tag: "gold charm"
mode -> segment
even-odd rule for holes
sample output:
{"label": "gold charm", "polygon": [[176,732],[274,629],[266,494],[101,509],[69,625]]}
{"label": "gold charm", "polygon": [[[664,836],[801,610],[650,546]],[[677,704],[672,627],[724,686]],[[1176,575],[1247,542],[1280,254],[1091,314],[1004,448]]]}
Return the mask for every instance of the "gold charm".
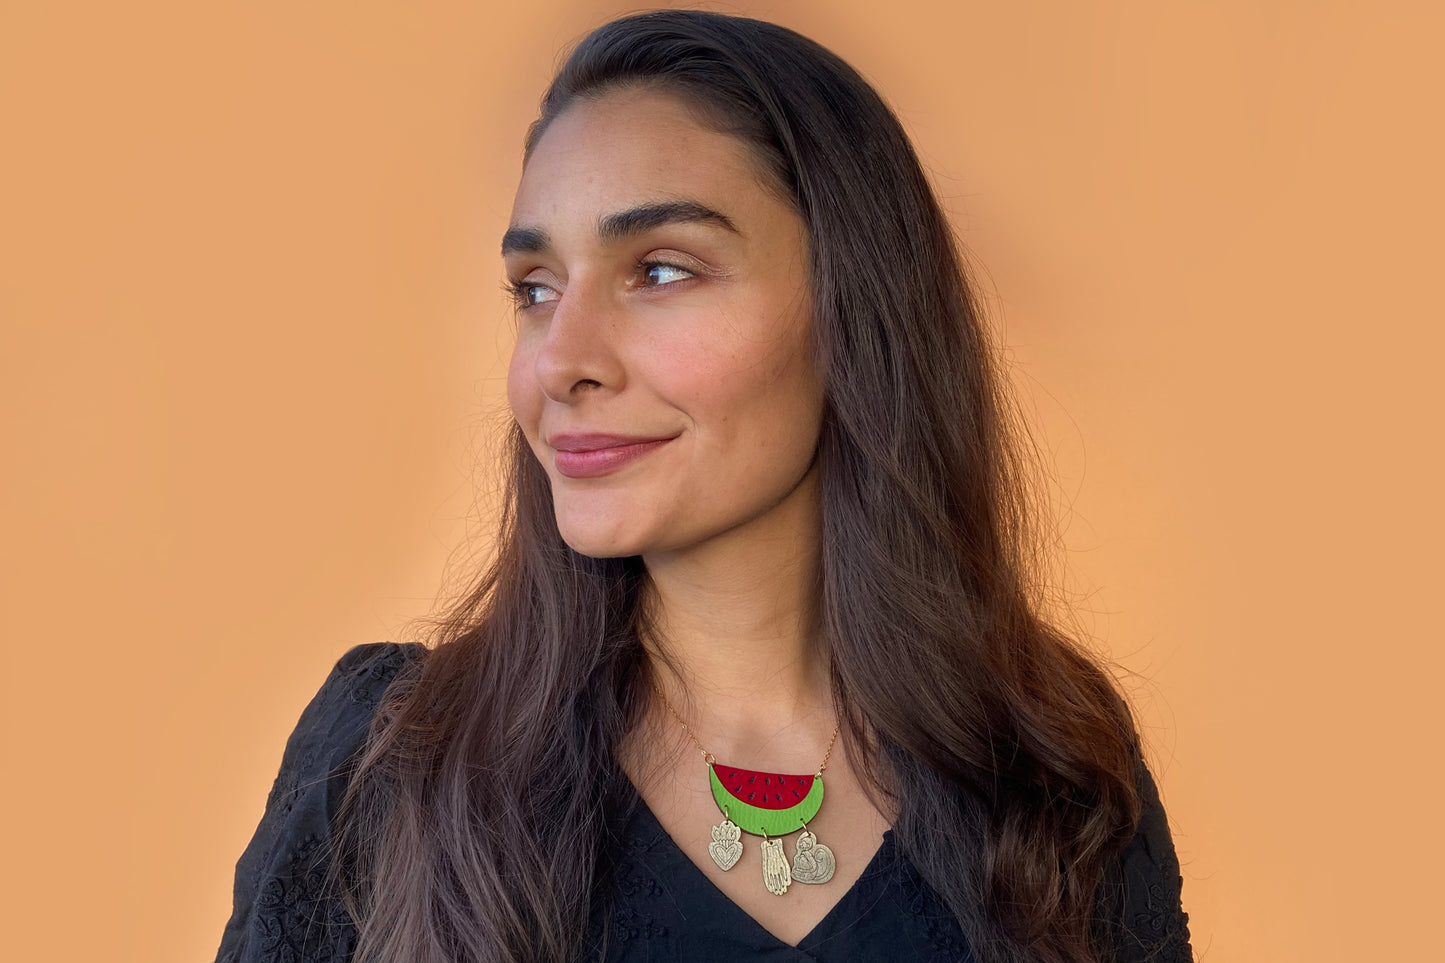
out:
{"label": "gold charm", "polygon": [[834,874],[836,866],[835,858],[830,848],[817,842],[816,834],[806,830],[798,838],[791,871],[792,880],[800,883],[819,884],[828,882]]}
{"label": "gold charm", "polygon": [[712,828],[712,841],[707,848],[713,860],[722,871],[730,870],[738,861],[744,848],[740,842],[741,829],[725,816],[723,822]]}
{"label": "gold charm", "polygon": [[784,854],[782,840],[778,839],[765,838],[762,844],[762,855],[763,877],[765,885],[770,892],[780,896],[785,894],[791,882],[791,876],[788,863]]}

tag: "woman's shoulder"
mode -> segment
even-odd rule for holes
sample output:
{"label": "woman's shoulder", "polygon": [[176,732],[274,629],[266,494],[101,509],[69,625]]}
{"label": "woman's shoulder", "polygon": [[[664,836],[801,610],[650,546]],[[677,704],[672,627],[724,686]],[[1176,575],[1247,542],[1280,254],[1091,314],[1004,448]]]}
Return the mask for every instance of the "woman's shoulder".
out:
{"label": "woman's shoulder", "polygon": [[356,724],[368,725],[387,688],[403,668],[424,658],[427,651],[422,645],[415,643],[377,642],[354,646],[340,657],[302,714],[291,739],[299,741],[344,742],[353,735]]}
{"label": "woman's shoulder", "polygon": [[1119,959],[1125,963],[1148,960],[1161,963],[1187,963],[1192,959],[1187,915],[1182,906],[1182,875],[1169,824],[1155,779],[1141,755],[1136,762],[1136,778],[1141,807],[1140,820],[1134,836],[1123,849],[1117,862],[1110,869],[1105,885],[1116,899],[1121,934]]}
{"label": "woman's shoulder", "polygon": [[[388,686],[404,667],[425,657],[427,649],[416,643],[380,642],[357,645],[341,656],[302,713],[287,742],[268,806],[293,804],[299,794],[324,788],[320,782],[339,775],[335,771],[360,745]],[[340,799],[328,799],[334,806]]]}
{"label": "woman's shoulder", "polygon": [[236,865],[232,916],[224,928],[217,963],[295,959],[300,961],[345,959],[338,951],[352,940],[350,920],[331,888],[329,865],[332,856],[331,825],[347,786],[349,760],[360,747],[389,685],[405,668],[423,659],[428,650],[420,644],[385,642],[356,645],[341,656],[301,714],[287,742],[259,824]]}

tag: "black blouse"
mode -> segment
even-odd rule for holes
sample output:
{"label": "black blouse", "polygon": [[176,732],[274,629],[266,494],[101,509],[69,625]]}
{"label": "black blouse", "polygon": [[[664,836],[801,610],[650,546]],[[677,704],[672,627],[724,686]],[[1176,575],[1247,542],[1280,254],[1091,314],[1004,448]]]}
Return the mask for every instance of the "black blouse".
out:
{"label": "black blouse", "polygon": [[[613,898],[607,921],[595,913],[589,936],[595,941],[607,925],[605,956],[595,948],[585,958],[614,963],[649,961],[808,963],[885,960],[895,963],[970,963],[974,959],[962,930],[934,892],[897,849],[891,829],[863,873],[825,917],[795,948],[775,937],[726,897],[676,845],[640,797],[625,830],[621,859],[613,871]],[[405,661],[425,653],[418,644],[375,643],[357,646],[342,657],[302,715],[288,742],[260,824],[236,866],[233,913],[223,932],[216,963],[340,963],[351,960],[357,937],[355,926],[333,890],[331,826],[346,787],[344,767],[363,740],[383,692]],[[1191,961],[1187,920],[1180,901],[1182,881],[1167,823],[1153,780],[1141,766],[1144,812],[1137,836],[1124,850],[1117,868],[1123,888],[1121,961],[1172,963]]]}

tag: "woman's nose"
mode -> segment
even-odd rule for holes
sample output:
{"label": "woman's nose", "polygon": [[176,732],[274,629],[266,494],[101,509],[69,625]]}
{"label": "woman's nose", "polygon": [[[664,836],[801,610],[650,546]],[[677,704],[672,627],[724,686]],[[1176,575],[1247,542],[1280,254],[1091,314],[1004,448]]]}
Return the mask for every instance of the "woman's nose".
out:
{"label": "woman's nose", "polygon": [[535,360],[537,376],[543,390],[551,399],[566,403],[574,402],[589,390],[609,389],[614,391],[621,388],[623,379],[618,349],[624,325],[621,306],[594,282],[584,278],[574,278],[555,303]]}

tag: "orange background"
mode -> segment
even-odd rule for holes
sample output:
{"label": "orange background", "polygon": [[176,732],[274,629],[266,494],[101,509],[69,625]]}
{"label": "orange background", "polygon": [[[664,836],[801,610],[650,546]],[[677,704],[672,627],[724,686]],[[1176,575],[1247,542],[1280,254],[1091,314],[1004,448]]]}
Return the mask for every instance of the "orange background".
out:
{"label": "orange background", "polygon": [[[5,959],[211,960],[228,913],[233,866],[257,822],[287,734],[337,656],[358,642],[398,638],[484,538],[490,440],[508,352],[497,246],[518,172],[520,138],[563,46],[630,4],[549,2],[44,2],[0,9],[0,285],[4,543]],[[1201,960],[1338,961],[1421,958],[1438,908],[1439,719],[1440,425],[1442,157],[1438,4],[1327,2],[807,2],[718,4],[799,28],[856,64],[898,110],[975,255],[1053,468],[1072,584],[1084,625],[1130,670],[1184,867],[1196,951]]]}

